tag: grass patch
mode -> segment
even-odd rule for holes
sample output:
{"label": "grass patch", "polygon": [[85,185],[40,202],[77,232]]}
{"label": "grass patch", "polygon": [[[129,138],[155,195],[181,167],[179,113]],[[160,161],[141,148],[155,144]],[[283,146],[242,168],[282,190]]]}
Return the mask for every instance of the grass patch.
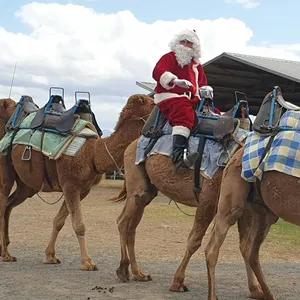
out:
{"label": "grass patch", "polygon": [[278,244],[284,244],[293,247],[299,247],[300,245],[300,227],[296,225],[284,221],[284,220],[280,219],[278,222],[271,227],[270,232],[267,239]]}
{"label": "grass patch", "polygon": [[105,179],[101,180],[101,181],[98,186],[100,187],[107,188],[114,188],[119,189],[123,188],[124,182],[124,180],[114,180]]}

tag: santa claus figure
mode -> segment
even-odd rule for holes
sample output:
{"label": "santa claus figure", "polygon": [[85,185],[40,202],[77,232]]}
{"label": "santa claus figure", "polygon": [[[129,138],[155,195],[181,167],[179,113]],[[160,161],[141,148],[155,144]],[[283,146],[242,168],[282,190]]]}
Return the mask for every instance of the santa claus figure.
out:
{"label": "santa claus figure", "polygon": [[169,122],[172,127],[173,143],[173,160],[179,171],[190,168],[196,161],[198,157],[198,153],[190,153],[184,161],[183,158],[183,152],[187,145],[187,141],[190,134],[191,130],[197,121],[195,110],[200,101],[199,88],[207,85],[207,79],[204,70],[200,63],[201,51],[200,41],[195,31],[187,29],[175,35],[169,45],[171,52],[163,55],[157,63],[153,71],[153,77],[157,83],[155,90],[154,101],[158,106],[161,112]]}

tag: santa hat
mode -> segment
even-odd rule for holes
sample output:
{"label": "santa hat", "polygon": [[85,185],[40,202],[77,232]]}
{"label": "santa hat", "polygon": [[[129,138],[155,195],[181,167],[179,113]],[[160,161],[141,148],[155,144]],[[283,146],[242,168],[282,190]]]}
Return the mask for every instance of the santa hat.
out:
{"label": "santa hat", "polygon": [[186,39],[187,40],[193,43],[193,49],[197,55],[198,57],[195,58],[199,59],[201,56],[201,46],[199,37],[197,35],[195,30],[192,30],[186,29],[176,34],[173,38],[169,44],[171,51],[174,51],[175,47],[182,41]]}

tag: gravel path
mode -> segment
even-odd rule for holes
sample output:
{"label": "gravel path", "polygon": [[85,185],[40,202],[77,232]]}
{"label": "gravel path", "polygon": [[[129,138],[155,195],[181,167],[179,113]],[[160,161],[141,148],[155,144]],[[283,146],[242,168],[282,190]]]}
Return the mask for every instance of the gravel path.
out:
{"label": "gravel path", "polygon": [[[119,239],[115,221],[122,208],[123,204],[113,204],[103,201],[106,198],[119,192],[115,189],[105,189],[95,188],[83,204],[84,214],[86,220],[89,252],[100,270],[96,272],[85,272],[80,270],[79,248],[69,220],[62,231],[58,241],[57,252],[58,256],[62,261],[62,265],[46,265],[42,263],[44,256],[44,251],[50,236],[52,220],[60,205],[50,206],[42,202],[36,197],[29,200],[14,210],[11,223],[11,241],[10,250],[19,260],[15,263],[0,263],[1,280],[0,285],[0,299],[13,300],[37,299],[42,300],[71,299],[98,299],[159,300],[163,299],[182,300],[207,299],[207,286],[206,267],[204,262],[203,249],[198,251],[194,256],[189,265],[186,276],[186,283],[191,290],[186,293],[173,293],[168,291],[168,287],[184,253],[186,237],[194,219],[183,216],[174,206],[163,206],[158,202],[146,214],[138,229],[137,240],[137,256],[142,268],[153,276],[153,282],[141,283],[133,282],[121,283],[115,273],[120,258],[119,253]],[[267,242],[262,250],[263,266],[266,277],[277,300],[298,300],[300,293],[300,262],[294,262],[295,258],[288,253],[279,253],[281,260],[271,255],[273,245]],[[246,299],[248,293],[244,266],[236,245],[237,238],[234,229],[221,250],[220,260],[217,269],[217,279],[219,300]],[[45,199],[54,201],[60,194],[44,195]],[[147,240],[141,238],[147,232]],[[161,220],[158,211],[163,216]]]}

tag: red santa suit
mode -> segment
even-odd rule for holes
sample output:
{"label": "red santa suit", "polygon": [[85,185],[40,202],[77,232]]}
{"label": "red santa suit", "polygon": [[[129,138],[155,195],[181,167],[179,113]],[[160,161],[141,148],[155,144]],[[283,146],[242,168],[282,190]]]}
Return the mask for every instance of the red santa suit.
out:
{"label": "red santa suit", "polygon": [[[155,90],[154,101],[159,107],[161,112],[169,122],[173,129],[172,135],[177,134],[187,137],[190,135],[190,131],[193,127],[196,121],[195,106],[200,103],[199,91],[199,87],[207,85],[207,78],[202,66],[202,65],[194,60],[188,65],[180,66],[177,60],[174,52],[169,52],[161,57],[157,63],[153,71],[153,77],[157,83]],[[188,89],[180,87],[170,82],[175,79],[184,79],[191,82],[193,86]],[[220,110],[216,109],[215,112],[220,114]]]}

